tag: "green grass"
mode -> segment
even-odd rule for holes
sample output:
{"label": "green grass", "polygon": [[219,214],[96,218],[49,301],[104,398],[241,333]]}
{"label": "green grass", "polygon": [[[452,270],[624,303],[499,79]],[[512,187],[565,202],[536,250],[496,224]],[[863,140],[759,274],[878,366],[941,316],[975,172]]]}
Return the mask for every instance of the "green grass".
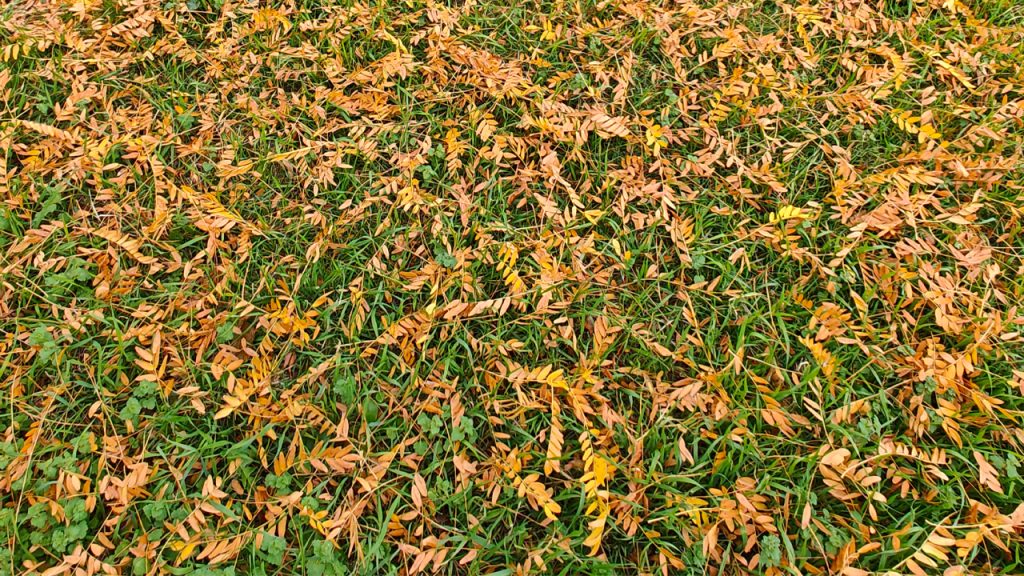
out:
{"label": "green grass", "polygon": [[[108,571],[136,574],[821,574],[1021,573],[1022,304],[1020,11],[1009,2],[843,4],[546,2],[342,3],[110,2],[13,3],[0,10],[0,376],[0,539],[0,575]],[[599,112],[622,124],[629,136],[597,130]],[[896,121],[903,110],[918,118],[908,130]],[[494,117],[493,135],[478,128],[486,112]],[[917,135],[928,124],[940,137]]]}

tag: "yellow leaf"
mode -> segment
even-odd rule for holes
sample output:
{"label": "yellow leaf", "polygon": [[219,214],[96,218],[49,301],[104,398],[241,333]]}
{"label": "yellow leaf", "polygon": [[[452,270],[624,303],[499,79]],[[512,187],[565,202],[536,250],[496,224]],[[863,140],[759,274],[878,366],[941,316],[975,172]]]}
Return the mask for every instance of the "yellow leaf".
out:
{"label": "yellow leaf", "polygon": [[553,388],[560,389],[567,391],[569,390],[568,384],[563,377],[563,370],[559,369],[552,372],[546,377],[546,383]]}
{"label": "yellow leaf", "polygon": [[660,153],[661,148],[667,145],[667,140],[664,135],[664,127],[658,124],[651,124],[646,130],[646,142],[649,147],[652,147],[655,155],[661,154]]}
{"label": "yellow leaf", "polygon": [[937,59],[936,64],[947,71],[969,90],[973,90],[976,88],[973,84],[967,77],[965,73],[958,68],[943,60]]}
{"label": "yellow leaf", "polygon": [[604,216],[604,211],[600,210],[588,210],[583,212],[584,217],[588,220],[591,224],[596,225],[600,219]]}
{"label": "yellow leaf", "polygon": [[809,219],[812,215],[811,213],[801,208],[789,205],[785,205],[775,212],[770,215],[769,220],[770,223],[776,223],[791,220],[804,220]]}
{"label": "yellow leaf", "polygon": [[170,547],[174,550],[178,552],[178,556],[176,560],[177,563],[183,562],[189,558],[195,550],[199,542],[189,543],[178,541],[171,543]]}

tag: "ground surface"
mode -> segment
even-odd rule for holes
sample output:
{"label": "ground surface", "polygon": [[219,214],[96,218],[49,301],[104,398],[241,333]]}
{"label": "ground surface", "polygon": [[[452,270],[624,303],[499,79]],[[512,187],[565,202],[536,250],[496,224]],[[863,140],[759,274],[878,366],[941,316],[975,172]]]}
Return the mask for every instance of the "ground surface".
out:
{"label": "ground surface", "polygon": [[949,574],[1022,572],[1024,397],[1022,186],[1024,10],[1012,0],[743,1],[385,2],[178,0],[17,0],[0,7],[0,415],[0,573],[251,574]]}

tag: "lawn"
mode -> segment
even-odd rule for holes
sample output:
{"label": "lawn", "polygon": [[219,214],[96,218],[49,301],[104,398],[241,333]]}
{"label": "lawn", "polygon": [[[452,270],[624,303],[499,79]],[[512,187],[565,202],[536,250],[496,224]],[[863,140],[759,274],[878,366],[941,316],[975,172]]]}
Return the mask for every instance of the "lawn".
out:
{"label": "lawn", "polygon": [[12,0],[0,11],[0,574],[337,575],[941,575],[1024,574],[1024,6],[1015,0],[573,0],[502,2],[487,0]]}

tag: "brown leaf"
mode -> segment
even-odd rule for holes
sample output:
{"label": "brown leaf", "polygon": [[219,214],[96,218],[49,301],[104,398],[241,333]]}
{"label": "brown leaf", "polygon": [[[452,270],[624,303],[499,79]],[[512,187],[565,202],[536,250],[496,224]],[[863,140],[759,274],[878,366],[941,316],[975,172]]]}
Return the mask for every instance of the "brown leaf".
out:
{"label": "brown leaf", "polygon": [[991,490],[1001,494],[1003,493],[1003,489],[998,479],[998,471],[988,462],[987,462],[980,452],[974,450],[973,455],[979,467],[979,481]]}

